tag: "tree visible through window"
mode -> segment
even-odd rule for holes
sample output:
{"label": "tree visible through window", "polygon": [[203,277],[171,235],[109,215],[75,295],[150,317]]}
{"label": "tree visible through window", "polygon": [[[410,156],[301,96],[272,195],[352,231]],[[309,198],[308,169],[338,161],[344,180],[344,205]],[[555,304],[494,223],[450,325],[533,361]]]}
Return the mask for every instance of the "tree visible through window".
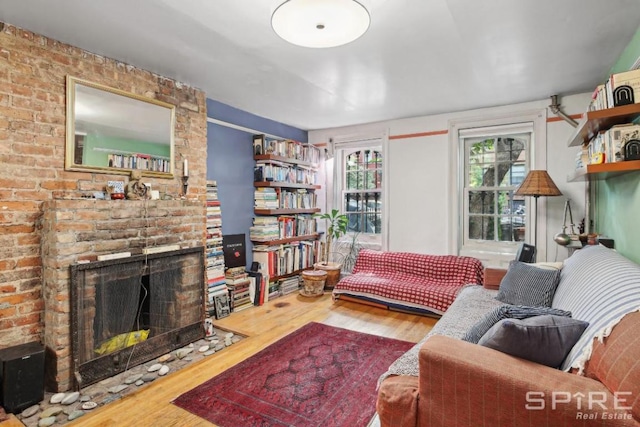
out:
{"label": "tree visible through window", "polygon": [[343,212],[348,215],[348,230],[354,232],[380,234],[382,227],[382,155],[380,151],[369,149],[360,149],[346,154],[344,168],[343,199]]}
{"label": "tree visible through window", "polygon": [[501,241],[524,241],[526,220],[525,202],[523,197],[514,195],[514,192],[523,180],[527,169],[527,155],[529,135],[515,135],[498,137],[469,139],[465,141],[466,163],[465,196],[467,205],[466,220],[466,240]]}

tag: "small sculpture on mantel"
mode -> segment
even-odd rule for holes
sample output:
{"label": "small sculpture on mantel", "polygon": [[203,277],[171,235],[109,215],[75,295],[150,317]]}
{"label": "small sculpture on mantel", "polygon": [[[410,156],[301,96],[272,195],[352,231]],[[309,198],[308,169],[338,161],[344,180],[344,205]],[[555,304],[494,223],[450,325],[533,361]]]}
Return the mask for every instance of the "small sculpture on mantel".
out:
{"label": "small sculpture on mantel", "polygon": [[148,189],[146,185],[141,182],[142,172],[138,170],[131,170],[131,177],[126,189],[126,195],[127,199],[131,200],[135,200],[146,199],[148,196]]}

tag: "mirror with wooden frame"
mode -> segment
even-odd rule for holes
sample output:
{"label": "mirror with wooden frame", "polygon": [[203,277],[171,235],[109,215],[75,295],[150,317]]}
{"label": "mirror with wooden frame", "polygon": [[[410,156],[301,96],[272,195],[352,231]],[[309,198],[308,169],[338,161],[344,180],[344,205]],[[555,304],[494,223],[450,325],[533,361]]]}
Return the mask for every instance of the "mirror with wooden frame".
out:
{"label": "mirror with wooden frame", "polygon": [[67,76],[67,115],[65,169],[75,171],[87,171],[129,175],[132,170],[140,170],[144,176],[172,178],[174,173],[174,140],[175,106],[164,102],[119,90],[95,83]]}

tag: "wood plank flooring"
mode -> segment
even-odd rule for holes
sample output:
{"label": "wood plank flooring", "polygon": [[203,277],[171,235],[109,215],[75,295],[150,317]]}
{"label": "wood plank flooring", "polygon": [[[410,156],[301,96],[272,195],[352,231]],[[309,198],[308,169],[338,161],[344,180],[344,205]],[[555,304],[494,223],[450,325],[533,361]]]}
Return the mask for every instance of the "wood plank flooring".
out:
{"label": "wood plank flooring", "polygon": [[66,425],[87,427],[110,426],[147,426],[160,427],[169,426],[180,427],[211,426],[214,425],[170,403],[173,399],[250,356],[303,325],[313,321],[362,332],[416,342],[420,340],[431,328],[438,319],[390,311],[357,303],[339,301],[334,303],[329,292],[320,298],[307,298],[293,294],[271,301],[260,307],[254,307],[232,314],[228,317],[214,322],[216,327],[248,336],[231,347],[160,379],[117,401],[109,404]]}

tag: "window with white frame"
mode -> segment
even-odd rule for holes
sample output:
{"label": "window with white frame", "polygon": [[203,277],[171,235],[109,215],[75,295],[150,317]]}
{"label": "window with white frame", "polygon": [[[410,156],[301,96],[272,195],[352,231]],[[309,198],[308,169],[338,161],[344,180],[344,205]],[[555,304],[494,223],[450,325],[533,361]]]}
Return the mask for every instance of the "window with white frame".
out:
{"label": "window with white frame", "polygon": [[463,246],[469,246],[490,242],[524,242],[527,229],[527,211],[524,197],[515,195],[516,190],[525,177],[529,167],[531,132],[514,133],[510,132],[479,136],[471,136],[462,138],[464,161],[464,174],[462,198]]}
{"label": "window with white frame", "polygon": [[341,200],[342,210],[348,217],[348,231],[369,234],[380,234],[382,229],[382,168],[383,158],[380,146],[371,148],[355,148],[343,150],[342,177],[342,196]]}
{"label": "window with white frame", "polygon": [[384,150],[386,135],[374,136],[355,139],[343,139],[333,142],[333,200],[332,205],[348,216],[348,231],[352,236],[357,235],[358,241],[368,247],[381,249],[385,243],[385,216],[386,212],[384,188],[385,175]]}
{"label": "window with white frame", "polygon": [[460,154],[464,163],[461,195],[462,247],[476,247],[484,245],[501,245],[524,241],[527,235],[527,225],[532,220],[528,214],[525,198],[514,194],[528,172],[531,155],[532,126],[528,124],[500,126],[478,129],[460,130]]}

